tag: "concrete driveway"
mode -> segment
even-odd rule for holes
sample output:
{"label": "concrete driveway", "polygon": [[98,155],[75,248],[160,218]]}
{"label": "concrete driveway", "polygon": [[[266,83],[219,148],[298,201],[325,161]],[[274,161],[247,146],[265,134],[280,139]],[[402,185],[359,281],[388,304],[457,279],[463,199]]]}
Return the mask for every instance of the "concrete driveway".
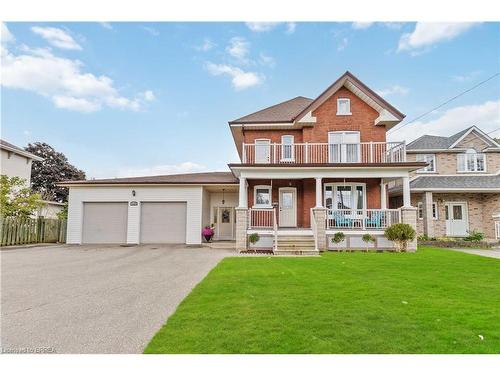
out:
{"label": "concrete driveway", "polygon": [[235,254],[229,250],[220,250],[205,248],[188,248],[184,246],[146,245],[133,247],[105,246],[73,246],[39,247],[1,251],[1,335],[3,352],[38,350],[60,353],[140,353],[151,338],[173,312],[181,301],[223,257]]}

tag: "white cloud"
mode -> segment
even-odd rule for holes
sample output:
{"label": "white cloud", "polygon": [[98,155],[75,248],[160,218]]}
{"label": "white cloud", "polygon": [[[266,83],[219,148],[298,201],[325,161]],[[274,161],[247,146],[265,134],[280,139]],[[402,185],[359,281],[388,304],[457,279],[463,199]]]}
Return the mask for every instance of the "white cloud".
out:
{"label": "white cloud", "polygon": [[293,34],[295,32],[296,28],[296,23],[294,22],[290,22],[288,23],[287,24],[286,33],[289,34]]}
{"label": "white cloud", "polygon": [[452,80],[456,82],[461,82],[459,83],[467,82],[471,81],[477,78],[482,72],[478,70],[477,71],[473,71],[469,73],[462,75],[458,75],[452,76]]}
{"label": "white cloud", "polygon": [[216,64],[210,62],[206,63],[206,68],[210,74],[216,76],[223,75],[227,75],[231,77],[233,86],[237,91],[241,90],[258,85],[262,83],[264,79],[264,77],[254,72],[246,72],[239,68],[230,65],[222,64]]}
{"label": "white cloud", "polygon": [[399,40],[398,51],[412,51],[430,47],[435,44],[441,42],[451,40],[470,29],[476,23],[433,23],[417,22],[417,23],[413,32],[403,34]]}
{"label": "white cloud", "polygon": [[249,29],[254,32],[267,32],[272,30],[281,23],[279,22],[247,22],[246,24]]}
{"label": "white cloud", "polygon": [[143,26],[142,28],[151,35],[155,37],[159,36],[160,34],[160,32],[156,29],[152,27],[147,26]]}
{"label": "white cloud", "polygon": [[34,32],[39,35],[47,41],[51,45],[61,49],[72,50],[82,50],[82,48],[73,38],[69,33],[64,30],[58,28],[50,27],[43,27],[35,26],[30,29]]}
{"label": "white cloud", "polygon": [[226,48],[226,52],[241,63],[247,63],[249,59],[247,59],[249,52],[249,44],[244,38],[240,37],[233,37],[230,41],[228,46]]}
{"label": "white cloud", "polygon": [[107,22],[99,22],[100,25],[104,28],[109,30],[113,30],[113,25],[112,27],[111,23]]}
{"label": "white cloud", "polygon": [[23,53],[15,56],[6,49],[2,49],[2,63],[1,68],[2,86],[7,88],[20,89],[36,93],[48,98],[59,108],[83,112],[95,112],[104,106],[136,111],[140,110],[144,102],[155,96],[150,90],[131,98],[123,97],[114,86],[113,81],[108,77],[103,75],[99,76],[83,71],[84,66],[82,62],[56,56],[46,49],[32,49],[24,45],[19,48]]}
{"label": "white cloud", "polygon": [[7,43],[14,42],[15,40],[14,36],[11,34],[7,26],[4,22],[0,22],[0,33],[1,38],[0,39],[2,44]]}
{"label": "white cloud", "polygon": [[139,98],[140,97],[145,101],[146,101],[150,102],[155,100],[156,98],[153,92],[154,91],[148,90],[139,94]]}
{"label": "white cloud", "polygon": [[384,22],[383,25],[389,29],[394,30],[399,30],[403,27],[404,23],[400,22]]}
{"label": "white cloud", "polygon": [[355,29],[366,29],[370,27],[375,23],[373,22],[353,22],[352,24],[352,28]]}
{"label": "white cloud", "polygon": [[377,93],[378,94],[383,97],[394,95],[406,95],[409,91],[409,89],[405,87],[396,84],[381,90],[378,90]]}
{"label": "white cloud", "polygon": [[395,131],[389,135],[392,140],[399,140],[404,139],[411,141],[425,134],[444,136],[449,136],[458,132],[470,126],[475,125],[486,133],[490,132],[496,129],[500,126],[500,101],[487,101],[481,104],[461,106],[449,109],[436,118],[427,122],[421,121],[410,124],[399,131]]}
{"label": "white cloud", "polygon": [[348,43],[348,39],[349,38],[345,37],[341,39],[341,40],[337,46],[337,51],[342,51],[347,47]]}
{"label": "white cloud", "polygon": [[140,168],[135,168],[131,167],[127,168],[122,168],[117,171],[113,177],[136,177],[145,176],[166,175],[170,174],[191,173],[207,171],[208,170],[206,166],[193,162],[187,161],[189,162],[183,162],[179,164],[174,164],[158,165],[150,167]]}
{"label": "white cloud", "polygon": [[209,38],[204,38],[203,43],[200,45],[195,47],[196,50],[206,52],[210,50],[216,46],[216,44],[212,42]]}
{"label": "white cloud", "polygon": [[273,68],[274,68],[276,64],[276,62],[274,58],[265,54],[266,53],[261,52],[259,56],[259,64]]}

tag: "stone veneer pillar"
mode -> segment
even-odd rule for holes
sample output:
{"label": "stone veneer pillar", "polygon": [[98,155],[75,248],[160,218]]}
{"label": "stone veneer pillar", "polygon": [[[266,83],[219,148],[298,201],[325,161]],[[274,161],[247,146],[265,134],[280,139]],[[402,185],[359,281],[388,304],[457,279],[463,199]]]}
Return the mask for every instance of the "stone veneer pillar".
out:
{"label": "stone veneer pillar", "polygon": [[[410,207],[401,207],[401,222],[407,224],[411,225],[415,230],[416,232],[417,228],[417,209],[418,208],[409,206]],[[414,241],[408,243],[407,251],[411,252],[415,252],[417,248],[417,240],[415,237]]]}
{"label": "stone veneer pillar", "polygon": [[316,224],[316,230],[314,234],[317,239],[318,250],[327,250],[326,237],[326,208],[313,208],[312,213],[314,216]]}
{"label": "stone veneer pillar", "polygon": [[242,208],[238,207],[235,208],[236,214],[236,251],[241,252],[247,250],[247,239],[248,217],[248,208]]}
{"label": "stone veneer pillar", "polygon": [[433,192],[424,192],[423,197],[422,207],[423,225],[424,233],[429,237],[434,237],[434,233],[433,210]]}

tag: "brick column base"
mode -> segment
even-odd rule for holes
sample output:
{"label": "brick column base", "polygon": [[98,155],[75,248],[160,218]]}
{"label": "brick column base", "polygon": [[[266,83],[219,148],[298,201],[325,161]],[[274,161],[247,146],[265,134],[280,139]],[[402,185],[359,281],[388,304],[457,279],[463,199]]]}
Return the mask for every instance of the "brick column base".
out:
{"label": "brick column base", "polygon": [[312,212],[314,216],[316,224],[316,230],[314,234],[317,239],[318,250],[327,250],[326,237],[326,208],[313,208]]}
{"label": "brick column base", "polygon": [[[408,224],[412,226],[415,230],[416,232],[417,228],[417,208],[415,207],[402,207],[401,210],[401,219],[402,223]],[[415,238],[414,240],[408,243],[407,251],[411,252],[415,252],[417,249],[417,239]]]}
{"label": "brick column base", "polygon": [[247,239],[248,217],[248,208],[236,208],[236,251],[241,252],[247,250]]}

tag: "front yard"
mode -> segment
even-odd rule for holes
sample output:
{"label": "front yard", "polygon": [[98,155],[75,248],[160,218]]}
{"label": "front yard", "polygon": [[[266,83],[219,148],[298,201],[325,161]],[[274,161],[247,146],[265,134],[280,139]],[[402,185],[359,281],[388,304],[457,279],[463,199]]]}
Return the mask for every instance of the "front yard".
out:
{"label": "front yard", "polygon": [[145,353],[500,353],[500,260],[430,248],[420,248],[417,253],[328,253],[312,258],[252,257],[227,258],[214,268],[183,302],[145,349]]}

